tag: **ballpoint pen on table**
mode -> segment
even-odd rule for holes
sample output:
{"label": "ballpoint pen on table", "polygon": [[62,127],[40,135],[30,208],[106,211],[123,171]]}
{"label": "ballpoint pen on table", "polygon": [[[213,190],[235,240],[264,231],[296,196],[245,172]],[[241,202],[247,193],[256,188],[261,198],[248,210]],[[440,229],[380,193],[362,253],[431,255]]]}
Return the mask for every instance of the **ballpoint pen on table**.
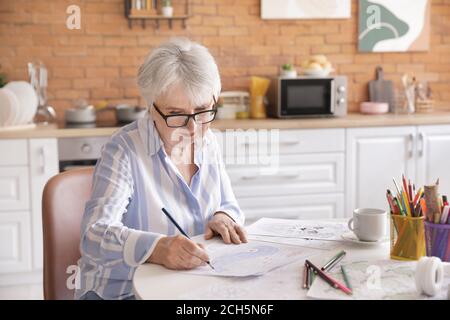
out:
{"label": "ballpoint pen on table", "polygon": [[[190,238],[187,234],[179,225],[175,220],[165,208],[162,208],[163,213],[164,213],[175,226],[186,238],[190,239]],[[206,261],[207,265],[208,264],[214,271],[215,269],[210,262],[211,261]]]}

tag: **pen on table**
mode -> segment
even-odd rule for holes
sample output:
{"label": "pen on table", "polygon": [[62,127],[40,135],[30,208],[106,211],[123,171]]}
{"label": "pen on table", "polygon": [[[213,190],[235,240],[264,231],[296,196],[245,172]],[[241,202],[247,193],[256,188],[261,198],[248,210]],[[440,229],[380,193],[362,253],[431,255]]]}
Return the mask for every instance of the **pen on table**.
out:
{"label": "pen on table", "polygon": [[[168,217],[168,218],[175,226],[186,238],[190,239],[190,238],[187,234],[178,224],[170,214],[165,208],[162,208],[163,213]],[[215,270],[210,261],[206,261],[207,264],[214,270]]]}
{"label": "pen on table", "polygon": [[349,279],[348,275],[343,265],[341,265],[341,270],[343,277],[345,283],[347,287],[351,290],[352,290],[352,287],[350,282]]}
{"label": "pen on table", "polygon": [[343,250],[342,250],[339,252],[326,263],[321,269],[321,270],[325,271],[329,271],[343,258],[346,254],[347,253]]}
{"label": "pen on table", "polygon": [[340,289],[341,290],[345,293],[351,295],[353,291],[338,281],[334,279],[323,271],[317,267],[308,260],[306,260],[306,262],[313,271],[331,286],[336,289]]}

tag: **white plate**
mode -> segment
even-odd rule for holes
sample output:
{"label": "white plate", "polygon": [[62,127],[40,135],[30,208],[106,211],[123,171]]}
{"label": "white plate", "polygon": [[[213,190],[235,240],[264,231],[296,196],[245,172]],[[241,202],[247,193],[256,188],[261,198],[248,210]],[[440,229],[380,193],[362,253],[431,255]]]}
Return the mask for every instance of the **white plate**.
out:
{"label": "white plate", "polygon": [[16,96],[11,90],[4,88],[0,89],[0,107],[3,111],[0,117],[0,126],[10,126],[15,124],[18,118],[18,113],[20,109],[20,105],[19,101]]}
{"label": "white plate", "polygon": [[361,244],[370,246],[377,245],[381,244],[389,240],[388,238],[383,239],[378,241],[363,241],[359,240],[353,232],[349,231],[349,232],[344,233],[341,235],[342,239],[349,242]]}
{"label": "white plate", "polygon": [[14,81],[8,83],[5,87],[13,92],[16,96],[19,101],[20,105],[20,109],[18,119],[16,124],[26,124],[31,122],[36,112],[38,105],[38,98],[35,91],[32,86],[28,82],[24,81]]}

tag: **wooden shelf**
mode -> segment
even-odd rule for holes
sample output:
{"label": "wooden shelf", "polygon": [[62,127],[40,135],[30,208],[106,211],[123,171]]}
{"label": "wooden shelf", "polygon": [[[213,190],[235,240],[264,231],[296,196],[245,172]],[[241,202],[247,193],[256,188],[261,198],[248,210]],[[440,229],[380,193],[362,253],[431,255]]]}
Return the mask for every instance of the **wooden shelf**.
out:
{"label": "wooden shelf", "polygon": [[190,13],[189,0],[185,0],[185,14],[171,16],[167,16],[159,15],[154,14],[155,10],[149,11],[142,10],[141,12],[136,13],[136,10],[131,8],[131,0],[125,0],[125,16],[128,20],[128,25],[131,30],[134,21],[140,21],[142,28],[146,29],[147,21],[153,21],[157,30],[160,26],[160,21],[168,21],[169,27],[172,30],[172,21],[177,20],[182,22],[183,28],[186,28],[186,20],[190,18]]}

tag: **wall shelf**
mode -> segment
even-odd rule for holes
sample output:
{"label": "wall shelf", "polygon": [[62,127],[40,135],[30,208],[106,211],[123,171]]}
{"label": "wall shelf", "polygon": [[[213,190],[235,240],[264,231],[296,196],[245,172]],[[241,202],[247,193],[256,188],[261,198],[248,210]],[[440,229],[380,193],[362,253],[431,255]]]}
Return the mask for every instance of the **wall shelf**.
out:
{"label": "wall shelf", "polygon": [[156,9],[146,10],[137,10],[132,8],[132,0],[125,0],[125,16],[128,20],[128,26],[131,30],[134,22],[140,22],[141,26],[145,29],[147,25],[147,21],[153,21],[156,29],[160,29],[160,21],[167,21],[170,29],[172,29],[173,21],[181,21],[183,28],[186,28],[186,22],[190,15],[190,11],[189,0],[185,0],[184,7],[184,13],[178,14],[170,17],[156,14]]}

